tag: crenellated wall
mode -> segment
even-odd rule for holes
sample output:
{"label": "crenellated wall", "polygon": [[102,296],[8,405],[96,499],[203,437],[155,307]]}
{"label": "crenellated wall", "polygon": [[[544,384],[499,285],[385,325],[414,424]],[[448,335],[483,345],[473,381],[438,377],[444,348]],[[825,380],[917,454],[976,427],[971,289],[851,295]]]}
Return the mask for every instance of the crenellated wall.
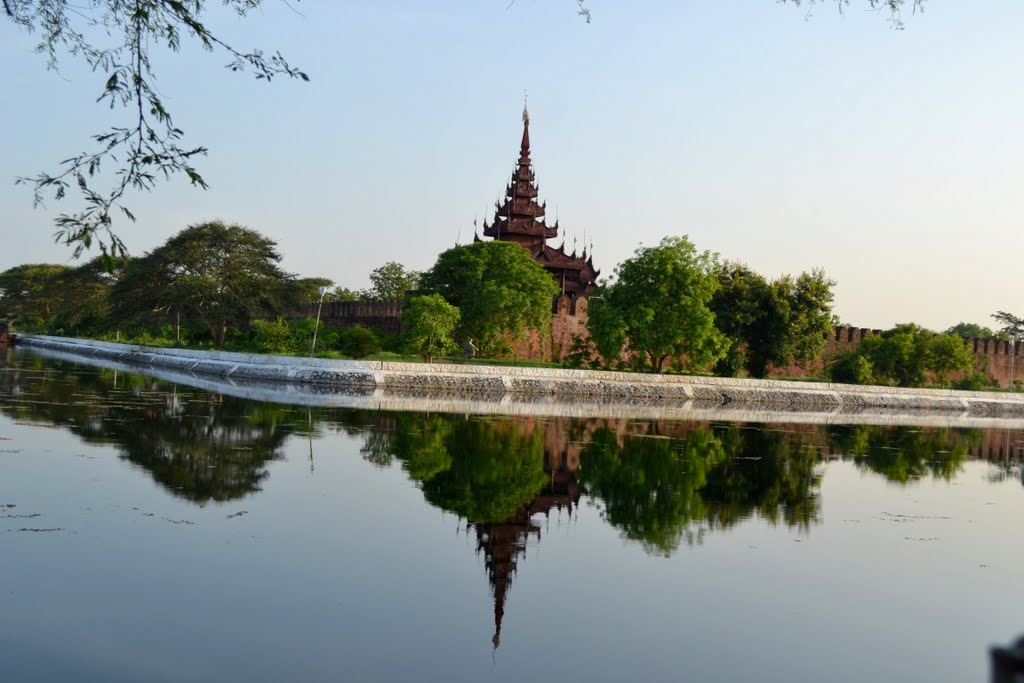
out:
{"label": "crenellated wall", "polygon": [[[573,353],[576,339],[587,340],[587,298],[560,294],[553,300],[550,338],[542,339],[534,332],[512,346],[514,357],[535,360],[559,360]],[[359,324],[390,334],[401,333],[402,301],[387,301],[324,302],[321,317],[322,324],[337,328]],[[1004,387],[1011,387],[1014,381],[1024,381],[1024,344],[1020,344],[1014,349],[1008,341],[978,338],[966,340],[975,355],[986,362],[988,376]],[[883,330],[839,325],[827,339],[824,353],[806,366],[795,364],[771,368],[771,377],[824,377],[826,360],[837,354],[853,350],[865,337],[881,334]],[[316,317],[317,303],[305,305],[297,312],[298,316]]]}
{"label": "crenellated wall", "polygon": [[[397,334],[401,332],[401,316],[403,305],[401,300],[382,300],[380,301],[346,301],[324,302],[320,314],[321,324],[334,328],[341,328],[356,325],[362,325],[389,334]],[[296,317],[309,317],[313,318],[317,317],[318,302],[302,305],[296,313]]]}

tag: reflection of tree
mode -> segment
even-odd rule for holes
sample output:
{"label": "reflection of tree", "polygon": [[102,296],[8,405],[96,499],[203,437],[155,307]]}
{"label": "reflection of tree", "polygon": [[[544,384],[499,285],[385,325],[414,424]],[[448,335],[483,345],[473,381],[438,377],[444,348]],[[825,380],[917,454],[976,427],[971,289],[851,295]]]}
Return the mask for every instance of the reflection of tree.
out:
{"label": "reflection of tree", "polygon": [[475,533],[477,550],[483,557],[494,602],[495,630],[491,640],[495,648],[499,647],[506,600],[520,559],[525,554],[529,538],[540,539],[541,530],[532,517],[555,509],[572,508],[578,498],[572,472],[567,467],[564,453],[545,453],[545,436],[551,436],[547,427],[537,427],[533,422],[511,419],[466,419],[437,415],[407,414],[371,415],[353,413],[340,416],[349,432],[364,431],[361,453],[365,459],[379,467],[386,467],[395,462],[420,486],[427,502],[463,517]]}
{"label": "reflection of tree", "polygon": [[724,529],[756,513],[773,524],[780,520],[806,529],[818,516],[818,501],[815,490],[820,483],[814,451],[802,449],[784,434],[763,429],[729,429],[720,437],[707,427],[697,427],[678,439],[624,436],[621,445],[615,433],[605,429],[596,431],[593,441],[583,449],[578,477],[581,491],[603,501],[605,520],[622,531],[624,537],[641,542],[647,551],[670,555],[681,541],[700,542],[706,529]]}
{"label": "reflection of tree", "polygon": [[821,481],[815,448],[805,448],[798,433],[788,433],[762,426],[755,428],[730,427],[721,438],[728,457],[708,473],[708,484],[701,493],[709,503],[714,522],[723,529],[745,519],[756,510],[759,517],[775,524],[780,521],[807,531],[818,518],[819,501],[816,491]]}
{"label": "reflection of tree", "polygon": [[674,551],[692,521],[706,518],[709,510],[698,491],[706,484],[708,470],[725,457],[720,441],[706,428],[698,428],[692,431],[685,440],[645,437],[625,437],[621,446],[614,431],[603,428],[597,430],[581,454],[578,482],[582,492],[604,502],[604,518],[630,539],[640,541],[648,551],[669,554]]}
{"label": "reflection of tree", "polygon": [[832,427],[829,432],[832,448],[844,454],[852,455],[857,465],[882,475],[892,482],[906,483],[919,479],[929,474],[936,478],[951,480],[960,470],[970,448],[981,443],[983,434],[980,430],[968,429],[889,427],[859,425]]}
{"label": "reflection of tree", "polygon": [[0,375],[0,410],[20,420],[38,421],[62,426],[89,443],[111,444],[119,448],[123,457],[143,469],[173,494],[198,503],[232,500],[260,490],[261,481],[267,476],[266,463],[279,458],[281,445],[292,430],[291,408],[217,396],[139,376],[30,357],[9,360]]}

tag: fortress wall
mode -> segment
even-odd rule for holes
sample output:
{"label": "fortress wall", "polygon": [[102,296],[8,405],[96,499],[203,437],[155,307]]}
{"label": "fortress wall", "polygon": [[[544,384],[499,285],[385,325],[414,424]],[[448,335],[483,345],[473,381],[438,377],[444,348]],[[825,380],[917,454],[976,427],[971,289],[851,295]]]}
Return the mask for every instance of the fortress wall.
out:
{"label": "fortress wall", "polygon": [[[560,294],[553,302],[550,339],[542,339],[535,333],[529,333],[526,338],[511,345],[514,357],[532,360],[559,360],[572,353],[575,339],[588,339],[586,326],[588,301],[585,297],[572,298]],[[320,322],[329,327],[339,328],[359,324],[389,334],[401,333],[402,301],[368,301],[324,302]],[[1024,382],[1024,343],[1011,350],[1010,342],[993,339],[969,339],[968,344],[983,366],[987,367],[986,374],[1002,387],[1010,387],[1015,382]],[[833,356],[853,350],[868,336],[881,334],[882,330],[839,325],[827,338],[824,354],[805,366],[794,363],[772,368],[768,376],[801,378],[806,377],[825,378],[826,363]],[[318,303],[305,304],[297,313],[298,317],[316,317]]]}

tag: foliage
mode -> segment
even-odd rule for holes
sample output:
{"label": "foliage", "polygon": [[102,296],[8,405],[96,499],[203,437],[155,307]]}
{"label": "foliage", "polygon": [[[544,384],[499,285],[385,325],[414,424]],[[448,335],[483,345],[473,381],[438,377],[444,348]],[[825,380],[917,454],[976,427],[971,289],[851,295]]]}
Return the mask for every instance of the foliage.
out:
{"label": "foliage", "polygon": [[428,362],[432,362],[434,357],[454,351],[457,347],[452,335],[460,320],[459,309],[449,304],[438,293],[410,298],[402,313],[403,333],[403,342],[406,349],[421,356]]}
{"label": "foliage", "polygon": [[801,447],[799,440],[773,429],[728,427],[719,432],[703,427],[691,428],[684,436],[672,438],[660,433],[658,424],[651,424],[650,433],[621,437],[609,428],[599,428],[581,453],[577,479],[582,492],[603,502],[602,516],[628,539],[640,542],[647,552],[669,556],[684,539],[688,544],[699,543],[707,529],[727,528],[748,518],[755,510],[764,520],[807,529],[818,517],[818,498],[815,492],[821,481],[814,450]]}
{"label": "foliage", "polygon": [[881,475],[890,481],[901,483],[907,483],[918,480],[929,474],[936,479],[951,480],[961,468],[970,448],[981,444],[982,434],[979,430],[915,428],[901,427],[885,428],[863,425],[842,425],[831,428],[829,435],[833,450],[846,455],[852,455],[857,465]]}
{"label": "foliage", "polygon": [[[320,292],[321,288],[329,288],[333,284],[332,280],[322,277],[307,277],[305,278],[297,278],[289,281],[288,286],[288,293],[287,297],[290,303],[297,305],[316,303],[321,300],[321,296]],[[327,293],[324,293],[324,299],[327,300]]]}
{"label": "foliage", "polygon": [[[58,70],[61,59],[81,60],[104,80],[97,100],[113,109],[121,107],[128,113],[128,121],[92,136],[96,148],[67,158],[56,173],[41,172],[34,177],[18,179],[33,186],[37,205],[46,194],[62,200],[69,191],[79,191],[86,207],[78,212],[57,216],[58,240],[73,247],[76,258],[96,241],[103,254],[120,255],[127,253],[121,239],[111,228],[118,212],[134,222],[135,217],[122,201],[129,190],[152,190],[158,181],[182,174],[196,187],[208,187],[193,164],[195,158],[206,154],[206,147],[182,147],[183,131],[174,123],[156,83],[154,46],[164,46],[172,52],[179,52],[183,39],[194,39],[207,51],[220,51],[231,60],[227,67],[233,71],[251,70],[258,79],[269,81],[277,75],[309,81],[307,74],[291,66],[278,52],[268,56],[258,49],[243,53],[228,43],[206,23],[207,3],[203,0],[84,0],[78,4],[61,0],[3,0],[5,15],[17,26],[40,37],[35,50],[46,56],[48,68]],[[263,0],[222,0],[241,17],[261,6]],[[95,185],[102,175],[101,165],[112,160],[116,165],[111,186],[105,190]]]}
{"label": "foliage", "polygon": [[1018,343],[1024,340],[1024,319],[1007,312],[999,311],[991,316],[999,323],[1001,323],[1000,333],[1013,342]]}
{"label": "foliage", "polygon": [[998,382],[990,378],[983,372],[977,371],[966,374],[952,384],[952,389],[967,391],[981,391],[992,390],[998,387]]}
{"label": "foliage", "polygon": [[278,317],[275,321],[255,320],[251,323],[258,351],[262,353],[279,354],[286,354],[295,351],[292,341],[292,331],[288,323],[282,318]]}
{"label": "foliage", "polygon": [[940,385],[946,385],[951,372],[967,372],[975,369],[976,358],[962,338],[949,334],[939,334],[912,324],[904,324],[877,335],[866,337],[855,350],[839,357],[831,367],[831,378],[836,382],[893,384],[903,387],[921,387],[930,382]]}
{"label": "foliage", "polygon": [[343,286],[338,286],[326,293],[325,300],[328,301],[355,301],[360,299],[360,293]]}
{"label": "foliage", "polygon": [[621,447],[614,431],[603,428],[596,431],[581,453],[578,483],[582,492],[603,502],[602,515],[609,524],[618,528],[626,538],[640,542],[648,552],[668,556],[677,548],[691,521],[705,519],[709,510],[699,491],[705,484],[709,468],[725,458],[721,444],[707,429],[699,428],[689,435],[680,450],[673,440],[638,437],[626,438]]}
{"label": "foliage", "polygon": [[435,264],[423,277],[421,288],[424,293],[436,293],[459,309],[461,318],[457,333],[460,337],[473,339],[483,357],[505,352],[512,338],[523,337],[530,329],[544,335],[549,332],[552,302],[559,289],[549,274],[533,260],[527,250],[514,243],[489,241],[454,247],[440,254]]}
{"label": "foliage", "polygon": [[831,310],[833,281],[826,278],[824,272],[817,269],[794,278],[786,275],[771,283],[742,263],[725,263],[715,270],[720,286],[709,304],[715,315],[715,326],[732,340],[729,352],[715,367],[718,374],[735,375],[742,366],[750,376],[761,378],[767,376],[770,365],[784,365],[794,360],[806,364],[819,356],[825,345],[825,337],[833,325]]}
{"label": "foliage", "polygon": [[423,274],[413,270],[406,270],[402,264],[391,261],[377,268],[370,273],[371,288],[362,298],[382,300],[399,300],[404,299],[407,293],[418,288]]}
{"label": "foliage", "polygon": [[123,260],[97,258],[75,267],[45,264],[28,264],[14,267],[0,274],[0,314],[16,319],[23,330],[68,334],[98,334],[110,324],[108,318],[111,308],[110,291],[124,264]]}
{"label": "foliage", "polygon": [[288,303],[288,282],[292,278],[277,267],[280,259],[275,242],[248,228],[214,221],[191,226],[171,238],[163,245],[129,264],[112,293],[122,320],[138,320],[150,324],[179,319],[207,328],[213,345],[222,347],[228,330],[248,325],[251,319],[281,314]]}
{"label": "foliage", "polygon": [[656,247],[639,248],[634,256],[616,267],[616,281],[599,289],[588,307],[588,330],[600,354],[609,362],[620,355],[623,345],[633,352],[642,353],[651,372],[660,372],[669,356],[685,356],[685,368],[701,368],[724,356],[729,343],[714,325],[714,316],[708,305],[719,284],[713,273],[715,259],[709,252],[699,253],[687,237],[667,237]]}
{"label": "foliage", "polygon": [[49,323],[62,303],[53,285],[55,279],[71,270],[68,266],[49,264],[24,264],[9,269],[0,274],[0,313],[17,321],[26,329],[41,328]]}
{"label": "foliage", "polygon": [[374,331],[364,326],[358,324],[343,328],[337,332],[336,346],[343,354],[349,357],[359,359],[364,358],[380,350],[380,339]]}
{"label": "foliage", "polygon": [[973,323],[959,322],[946,330],[944,334],[951,334],[966,339],[978,338],[981,339],[990,339],[999,336],[992,329]]}
{"label": "foliage", "polygon": [[[283,446],[297,421],[289,413],[293,408],[223,396],[212,401],[206,392],[133,374],[75,364],[54,363],[49,372],[0,372],[0,394],[19,392],[34,399],[30,401],[0,402],[1,413],[38,424],[57,424],[89,443],[114,445],[119,456],[150,477],[170,495],[196,503],[237,500],[260,490],[263,480],[268,476],[267,463],[283,458]],[[81,400],[68,400],[69,395],[77,395]],[[128,389],[132,400],[124,400]]]}
{"label": "foliage", "polygon": [[440,508],[457,514],[472,522],[504,522],[536,497],[548,481],[543,469],[544,455],[542,432],[528,430],[523,422],[502,419],[495,421],[461,420],[433,415],[397,414],[393,431],[366,430],[362,450],[363,457],[379,467],[389,466],[393,461],[398,461],[411,478],[419,484],[427,501]]}
{"label": "foliage", "polygon": [[[904,29],[903,9],[909,5],[913,12],[924,9],[925,0],[864,0],[869,9],[877,11],[888,11],[892,26],[897,29]],[[806,6],[810,9],[827,0],[777,0],[782,3],[790,2],[798,7]],[[851,4],[851,0],[833,0],[841,13]]]}
{"label": "foliage", "polygon": [[849,384],[867,385],[875,383],[872,362],[862,354],[852,351],[837,356],[832,362],[829,368],[830,379],[834,382]]}

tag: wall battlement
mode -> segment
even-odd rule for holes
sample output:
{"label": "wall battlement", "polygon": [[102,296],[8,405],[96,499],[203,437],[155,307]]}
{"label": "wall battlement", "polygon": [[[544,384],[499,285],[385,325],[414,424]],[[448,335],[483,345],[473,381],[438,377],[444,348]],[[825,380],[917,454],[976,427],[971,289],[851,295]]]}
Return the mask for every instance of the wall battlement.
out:
{"label": "wall battlement", "polygon": [[[542,340],[534,333],[514,346],[513,352],[519,357],[536,360],[562,359],[572,352],[576,339],[586,340],[588,335],[586,326],[588,302],[587,297],[559,294],[552,301],[551,338]],[[400,334],[403,302],[399,300],[363,301],[325,302],[321,314],[321,323],[331,328],[341,328],[358,324],[389,334]],[[974,338],[966,340],[974,354],[986,362],[988,375],[1004,387],[1011,387],[1015,380],[1024,380],[1024,357],[1024,344],[1012,345],[1006,340]],[[849,326],[837,326],[826,340],[826,348],[821,357],[804,367],[793,365],[774,369],[772,375],[789,377],[822,376],[827,359],[837,354],[851,351],[867,337],[881,334],[884,330]],[[316,317],[318,303],[303,305],[296,313],[296,317]]]}

